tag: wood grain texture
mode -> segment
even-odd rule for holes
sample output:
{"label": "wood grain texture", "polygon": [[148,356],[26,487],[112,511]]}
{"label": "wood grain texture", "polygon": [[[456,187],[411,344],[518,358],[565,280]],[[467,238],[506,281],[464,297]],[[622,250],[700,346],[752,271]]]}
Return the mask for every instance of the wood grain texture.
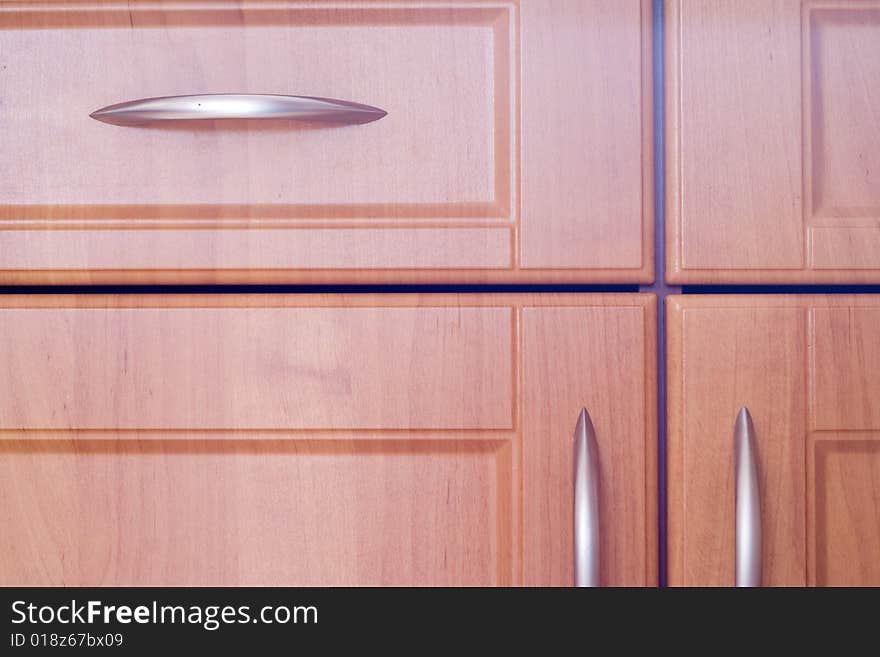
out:
{"label": "wood grain texture", "polygon": [[804,584],[805,535],[804,442],[792,437],[805,435],[804,359],[805,337],[803,310],[796,308],[733,308],[695,307],[687,305],[678,317],[670,318],[670,341],[669,362],[679,369],[678,376],[670,375],[670,415],[677,415],[669,433],[670,531],[670,583],[682,585],[730,585],[734,580],[734,544],[735,482],[733,428],[738,409],[748,406],[756,427],[763,520],[764,584]]}
{"label": "wood grain texture", "polygon": [[844,434],[824,434],[812,444],[809,481],[814,483],[811,490],[809,520],[814,549],[811,555],[811,585],[826,586],[880,586],[880,435],[875,434],[869,437]]}
{"label": "wood grain texture", "polygon": [[656,585],[655,298],[649,295],[77,295],[0,297],[0,419],[0,522],[4,535],[18,538],[0,544],[0,582],[5,584],[178,585],[381,585],[570,585],[571,563],[548,564],[548,560],[570,560],[571,436],[580,406],[590,407],[596,421],[603,467],[603,584]]}
{"label": "wood grain texture", "polygon": [[499,509],[510,505],[509,472],[499,468],[509,447],[486,441],[409,444],[405,441],[286,441],[243,443],[196,440],[181,441],[3,441],[0,453],[3,499],[0,522],[10,538],[0,549],[0,581],[5,585],[170,585],[174,586],[373,585],[498,585],[510,577],[496,531]]}
{"label": "wood grain texture", "polygon": [[877,395],[880,390],[880,308],[812,308],[810,315],[810,325],[812,350],[810,363],[812,404],[812,416],[811,427],[816,430],[880,430],[880,400]]}
{"label": "wood grain texture", "polygon": [[[653,280],[651,5],[650,0],[453,0],[434,2],[247,0],[196,3],[97,0],[73,3],[7,2],[0,9],[0,76],[4,89],[0,126],[8,175],[0,176],[0,283],[196,283],[528,282],[649,282]],[[92,121],[88,113],[107,104],[151,96],[215,92],[278,93],[334,97],[383,107],[389,115],[369,125],[331,127],[279,121],[235,121],[125,128]]]}
{"label": "wood grain texture", "polygon": [[872,356],[880,347],[880,323],[870,321],[880,307],[880,296],[873,295],[735,296],[670,297],[667,303],[668,335],[668,386],[669,582],[674,585],[732,585],[734,572],[734,487],[733,424],[738,407],[748,406],[755,422],[762,503],[764,585],[793,586],[876,582],[870,559],[880,552],[876,523],[877,489],[875,444],[880,432],[871,431],[871,415],[864,413],[880,395],[880,383],[873,374]]}
{"label": "wood grain texture", "polygon": [[[652,90],[651,3],[614,0],[522,2],[522,236],[520,250],[524,269],[581,269],[596,265],[623,270],[640,269],[653,280],[651,247],[653,207]],[[575,184],[572,173],[584,176]]]}
{"label": "wood grain texture", "polygon": [[654,308],[633,307],[629,308],[525,308],[522,316],[524,400],[523,512],[525,526],[535,528],[525,533],[525,584],[567,586],[573,580],[572,481],[573,463],[572,435],[577,417],[558,412],[562,408],[587,408],[598,434],[600,471],[600,583],[635,587],[656,580],[656,449],[650,438],[654,431],[652,410],[657,405],[652,366],[644,361],[656,340],[653,324],[646,317]]}
{"label": "wood grain texture", "polygon": [[[8,390],[0,399],[0,430],[25,426],[35,429],[254,429],[511,429],[513,425],[513,314],[510,308],[223,308],[67,308],[48,313],[43,309],[29,308],[0,310],[0,332],[9,350],[4,358],[4,371],[10,381],[26,380],[29,385]],[[381,391],[390,404],[377,404],[376,391]],[[247,403],[240,403],[243,388],[247,391]],[[239,385],[223,385],[232,377]]]}
{"label": "wood grain texture", "polygon": [[720,1],[666,0],[666,199],[667,281],[674,283],[880,283],[880,227],[880,133],[875,114],[880,75],[880,2],[831,0]]}

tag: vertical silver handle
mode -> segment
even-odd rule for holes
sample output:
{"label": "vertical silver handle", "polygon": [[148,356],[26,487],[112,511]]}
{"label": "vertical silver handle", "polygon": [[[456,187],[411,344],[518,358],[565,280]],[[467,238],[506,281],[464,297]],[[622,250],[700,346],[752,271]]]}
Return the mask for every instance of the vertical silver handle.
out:
{"label": "vertical silver handle", "polygon": [[760,493],[759,489],[755,430],[748,408],[741,408],[737,417],[734,430],[734,444],[736,463],[736,587],[755,587],[761,585],[762,571],[762,550]]}
{"label": "vertical silver handle", "polygon": [[599,587],[600,571],[599,518],[599,469],[598,446],[595,431],[588,413],[584,407],[579,414],[574,435],[574,581],[576,587]]}

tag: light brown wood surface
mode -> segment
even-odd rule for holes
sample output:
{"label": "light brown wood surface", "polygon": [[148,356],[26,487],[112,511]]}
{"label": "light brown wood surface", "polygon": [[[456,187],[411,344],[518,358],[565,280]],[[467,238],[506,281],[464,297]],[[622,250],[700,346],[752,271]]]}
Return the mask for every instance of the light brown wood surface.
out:
{"label": "light brown wood surface", "polygon": [[[650,0],[455,0],[431,2],[253,0],[192,2],[84,1],[71,2],[5,2],[0,5],[0,138],[4,152],[0,183],[0,283],[350,282],[649,282],[653,280],[653,164]],[[132,128],[103,124],[88,114],[108,104],[152,96],[224,92],[314,95],[366,103],[386,109],[388,116],[367,125],[329,127],[280,121],[219,121]]]}
{"label": "light brown wood surface", "polygon": [[665,0],[667,280],[674,283],[880,283],[880,130],[875,111],[880,102],[880,3],[875,0],[720,0]]}
{"label": "light brown wood surface", "polygon": [[85,295],[0,297],[0,530],[0,583],[26,585],[570,585],[572,581],[572,431],[581,406],[589,408],[600,440],[602,584],[656,585],[655,298],[650,295],[385,295]]}
{"label": "light brown wood surface", "polygon": [[877,411],[880,388],[880,295],[731,296],[674,296],[668,298],[668,389],[669,583],[677,586],[728,586],[734,584],[734,421],[740,407],[749,407],[756,429],[762,512],[764,586],[880,585],[880,415]]}

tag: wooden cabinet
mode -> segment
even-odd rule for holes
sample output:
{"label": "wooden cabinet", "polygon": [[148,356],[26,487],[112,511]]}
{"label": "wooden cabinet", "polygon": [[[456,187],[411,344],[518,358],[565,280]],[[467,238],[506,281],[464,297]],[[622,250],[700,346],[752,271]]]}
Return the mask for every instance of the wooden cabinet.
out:
{"label": "wooden cabinet", "polygon": [[599,440],[601,583],[650,586],[656,583],[655,299],[649,295],[389,295],[220,295],[8,296],[0,298],[0,523],[6,540],[0,542],[0,584],[9,585],[572,585],[572,436],[581,406],[589,410]]}
{"label": "wooden cabinet", "polygon": [[721,0],[665,0],[667,279],[675,283],[880,283],[880,125],[876,114],[880,99],[880,2],[832,0]]}
{"label": "wooden cabinet", "polygon": [[[44,1],[4,2],[0,14],[0,141],[3,145],[3,174],[0,178],[0,283],[115,283],[650,282],[653,278],[652,28],[650,0],[366,1],[212,0],[195,3],[93,0],[66,4]],[[90,113],[107,105],[148,97],[211,93],[284,94],[330,97],[380,107],[388,116],[367,125],[323,125],[274,120],[176,121],[128,128],[92,120]]]}
{"label": "wooden cabinet", "polygon": [[734,580],[734,470],[733,428],[739,407],[747,407],[754,421],[761,506],[763,585],[880,585],[880,309],[880,295],[846,296],[670,296],[667,307],[669,333],[668,374],[669,406],[668,458],[669,502],[669,582],[676,585],[731,585]]}

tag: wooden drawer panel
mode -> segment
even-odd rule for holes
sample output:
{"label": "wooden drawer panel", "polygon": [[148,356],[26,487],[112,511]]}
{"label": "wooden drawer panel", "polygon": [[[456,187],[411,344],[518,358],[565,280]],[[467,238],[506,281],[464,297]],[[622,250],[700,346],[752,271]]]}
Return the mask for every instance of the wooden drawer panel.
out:
{"label": "wooden drawer panel", "polygon": [[735,467],[733,429],[739,407],[748,407],[756,430],[761,502],[763,585],[877,585],[880,556],[880,498],[876,484],[880,443],[876,412],[880,383],[874,373],[880,334],[880,297],[873,295],[809,296],[717,296],[671,297],[668,306],[669,332],[669,428],[668,437],[670,583],[678,585],[730,585],[734,583],[735,525]]}
{"label": "wooden drawer panel", "polygon": [[[0,430],[24,426],[49,429],[226,428],[311,429],[510,429],[513,424],[513,312],[508,308],[233,307],[229,308],[81,308],[9,309],[0,312],[0,331],[11,348],[3,370],[14,380],[27,381],[27,385],[0,398]],[[377,392],[394,403],[377,404]]]}
{"label": "wooden drawer panel", "polygon": [[656,583],[655,321],[652,295],[239,295],[87,296],[20,296],[0,298],[0,425],[0,496],[9,501],[0,512],[2,532],[17,539],[0,545],[0,582],[5,584],[330,585],[359,584],[570,585],[572,581],[572,434],[580,407],[588,407],[598,434],[601,459],[602,583],[640,586]]}
{"label": "wooden drawer panel", "polygon": [[[7,171],[0,183],[0,282],[321,282],[648,281],[652,279],[650,1],[593,0],[547,4],[536,0],[417,2],[301,2],[288,0],[184,3],[95,1],[74,3],[10,2],[0,9],[0,75],[5,89],[0,121]],[[333,127],[276,120],[175,122],[136,127],[109,125],[90,119],[90,112],[110,104],[147,97],[221,92],[313,95],[367,103],[389,112],[382,120],[363,125]]]}
{"label": "wooden drawer panel", "polygon": [[751,282],[756,283],[880,283],[880,133],[875,112],[880,99],[880,4],[876,1],[816,0],[726,1],[666,0],[667,206],[668,279],[677,283]]}
{"label": "wooden drawer panel", "polygon": [[511,505],[509,450],[494,441],[432,442],[311,440],[236,442],[232,441],[3,441],[0,463],[4,504],[0,520],[7,536],[17,536],[0,547],[2,584],[85,585],[165,584],[179,586],[251,585],[270,586],[293,582],[299,585],[493,585],[509,581],[509,567],[498,541],[510,541],[510,521],[498,513]]}

